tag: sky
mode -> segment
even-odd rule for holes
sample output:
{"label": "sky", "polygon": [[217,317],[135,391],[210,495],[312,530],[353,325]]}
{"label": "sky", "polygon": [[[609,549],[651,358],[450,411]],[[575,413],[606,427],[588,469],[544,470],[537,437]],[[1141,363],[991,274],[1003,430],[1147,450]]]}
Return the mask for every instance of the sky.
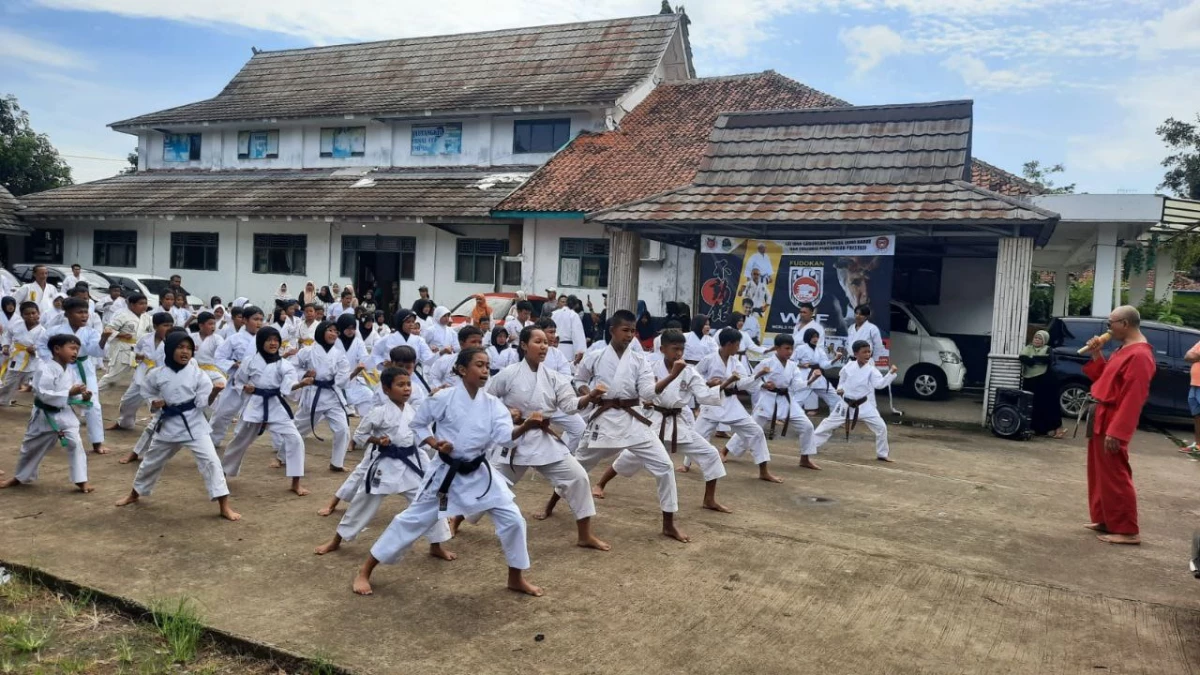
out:
{"label": "sky", "polygon": [[[687,1],[697,75],[709,76],[772,70],[858,105],[965,99],[975,100],[974,156],[1016,173],[1029,159],[1067,167],[1059,183],[1075,183],[1081,193],[1155,192],[1164,172],[1160,164],[1167,151],[1153,132],[1168,116],[1194,121],[1200,112],[1200,0],[706,0]],[[38,132],[46,133],[71,165],[77,183],[117,174],[136,138],[107,129],[110,122],[214,96],[251,56],[251,48],[275,49],[424,35],[433,35],[658,13],[659,0],[443,0],[436,4],[404,0],[2,0],[0,7],[0,93],[16,94]]]}

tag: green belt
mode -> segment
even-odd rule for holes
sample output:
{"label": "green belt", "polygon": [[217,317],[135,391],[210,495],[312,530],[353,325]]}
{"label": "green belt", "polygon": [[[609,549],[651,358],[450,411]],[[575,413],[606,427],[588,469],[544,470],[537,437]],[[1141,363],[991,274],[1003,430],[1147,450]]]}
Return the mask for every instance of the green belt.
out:
{"label": "green belt", "polygon": [[58,435],[60,444],[65,448],[70,445],[64,433],[60,429],[54,419],[53,415],[57,413],[62,412],[62,408],[50,405],[35,396],[34,401],[34,406],[37,410],[41,411],[51,429]]}

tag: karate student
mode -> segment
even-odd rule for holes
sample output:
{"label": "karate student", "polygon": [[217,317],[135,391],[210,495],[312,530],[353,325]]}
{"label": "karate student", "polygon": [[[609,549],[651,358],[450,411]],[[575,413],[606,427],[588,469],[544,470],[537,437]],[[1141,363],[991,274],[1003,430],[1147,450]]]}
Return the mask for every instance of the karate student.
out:
{"label": "karate student", "polygon": [[[175,326],[173,317],[164,312],[158,312],[153,316],[154,332],[140,339],[135,349],[138,365],[129,388],[122,398],[118,421],[108,428],[112,430],[133,428],[137,410],[147,399],[142,388],[147,375],[162,364],[165,358],[165,338],[172,331],[187,332]],[[124,464],[139,461],[153,439],[153,432],[158,420],[157,415],[152,411],[150,420],[132,449],[119,463]]]}
{"label": "karate student", "polygon": [[108,359],[108,369],[104,377],[100,380],[99,387],[100,392],[107,391],[115,386],[136,368],[136,345],[139,339],[143,337],[146,328],[150,327],[150,323],[144,319],[148,303],[146,297],[140,293],[133,293],[125,302],[125,307],[117,312],[106,324],[107,329],[113,332],[113,338],[109,342],[107,353]]}
{"label": "karate student", "polygon": [[[795,343],[791,335],[781,332],[774,337],[774,352],[756,368],[754,376],[761,379],[762,385],[755,400],[754,419],[766,433],[767,437],[774,439],[776,422],[783,421],[782,436],[787,436],[789,432],[798,439],[800,451],[800,467],[820,470],[811,458],[816,454],[813,425],[803,410],[802,403],[809,390],[809,380],[819,376],[819,372],[800,367],[791,358]],[[729,452],[737,454],[747,440],[738,434],[728,444]]]}
{"label": "karate student", "polygon": [[883,376],[874,364],[870,345],[864,341],[853,342],[854,361],[843,367],[840,373],[837,393],[843,400],[817,428],[814,435],[814,443],[819,449],[838,428],[845,426],[847,437],[859,420],[865,423],[875,435],[876,457],[878,461],[891,462],[887,437],[887,426],[878,413],[875,397],[875,389],[885,389],[896,377],[897,367],[893,364],[888,374]]}
{"label": "karate student", "polygon": [[[354,540],[376,515],[383,500],[390,495],[403,494],[410,504],[416,501],[426,472],[431,469],[431,459],[416,447],[417,440],[411,426],[416,411],[409,403],[411,381],[407,373],[397,368],[385,368],[379,379],[388,402],[374,407],[355,431],[355,443],[371,446],[360,466],[364,466],[363,480],[356,482],[350,506],[341,520],[332,540],[316,549],[317,556],[338,550],[342,542]],[[438,518],[424,534],[430,543],[430,555],[447,560],[454,560],[457,556],[441,546],[452,537],[446,518]]]}
{"label": "karate student", "polygon": [[335,320],[345,313],[349,313],[352,316],[354,312],[352,305],[354,297],[353,292],[348,289],[341,292],[340,297],[340,302],[332,305],[328,308],[326,314],[327,320]]}
{"label": "karate student", "polygon": [[303,317],[297,327],[297,339],[301,348],[311,346],[315,341],[317,325],[320,323],[316,317],[316,306],[312,303],[306,303],[303,308]]}
{"label": "karate student", "polygon": [[825,347],[825,342],[824,329],[815,316],[815,306],[810,302],[802,302],[799,307],[800,318],[793,331],[793,338],[798,344],[802,342],[808,345],[808,340],[803,340],[803,336],[807,330],[815,330],[819,337],[815,348],[823,351]]}
{"label": "karate student", "polygon": [[377,344],[368,364],[373,369],[377,369],[382,362],[387,359],[392,348],[402,345],[410,346],[417,354],[418,363],[430,366],[437,356],[420,335],[420,325],[417,320],[416,314],[407,309],[402,309],[396,312],[393,321],[394,332],[381,339]]}
{"label": "karate student", "polygon": [[246,305],[241,310],[241,328],[216,349],[215,363],[222,371],[230,382],[217,398],[216,406],[210,418],[210,423],[214,447],[220,448],[223,442],[230,423],[245,408],[246,396],[242,386],[231,386],[234,378],[240,366],[254,356],[256,349],[256,336],[262,327],[264,316],[262,310],[254,306]]}
{"label": "karate student", "polygon": [[375,345],[382,337],[376,328],[374,320],[374,315],[370,312],[362,312],[359,319],[359,328],[358,332],[365,351],[368,356],[372,353]]}
{"label": "karate student", "polygon": [[[502,369],[499,365],[501,355],[515,348],[516,340],[510,345],[509,333],[506,326],[499,326],[492,329],[489,343],[486,349],[489,357],[489,362],[494,374]],[[508,362],[505,367],[512,364]]]}
{"label": "karate student", "polygon": [[251,443],[266,431],[270,431],[272,443],[276,451],[285,458],[286,474],[291,480],[291,491],[300,496],[306,496],[310,492],[300,485],[304,474],[305,444],[293,420],[293,413],[284,400],[284,395],[314,384],[311,376],[298,380],[294,368],[280,353],[282,343],[278,330],[272,327],[263,327],[255,333],[256,353],[241,365],[228,388],[241,389],[247,400],[241,412],[241,419],[222,457],[224,473],[232,477],[238,476],[245,453]]}
{"label": "karate student", "polygon": [[163,364],[146,375],[142,388],[152,407],[158,414],[158,422],[154,425],[153,440],[145,451],[143,460],[138,469],[130,494],[116,503],[118,507],[131,504],[151,495],[168,461],[182,448],[186,447],[192,453],[207,490],[209,499],[218,502],[220,516],[234,522],[242,517],[229,506],[229,491],[219,458],[212,444],[208,424],[202,412],[209,404],[213,382],[196,364],[193,357],[195,347],[192,338],[184,331],[173,331],[165,338]]}
{"label": "karate student", "polygon": [[[362,340],[357,336],[356,323],[353,313],[344,313],[336,319],[337,339],[333,349],[344,355],[346,361],[355,373],[343,388],[345,405],[351,408],[360,416],[366,416],[374,400],[374,391],[365,381],[366,377],[367,364],[371,359],[367,353]],[[371,379],[376,384],[378,379]]]}
{"label": "karate student", "polygon": [[175,295],[173,291],[169,289],[165,289],[159,296],[160,307],[153,308],[155,313],[162,312],[166,313],[172,316],[173,321],[176,321],[175,306]]}
{"label": "karate student", "polygon": [[338,338],[338,328],[334,323],[322,322],[316,330],[316,343],[301,350],[296,357],[295,367],[313,379],[313,386],[304,389],[301,395],[298,408],[300,414],[296,421],[296,427],[302,437],[311,433],[321,441],[315,430],[320,420],[326,421],[333,435],[330,471],[344,472],[345,459],[350,443],[350,436],[345,406],[338,392],[363,370],[360,363],[352,370],[344,352],[335,348]]}
{"label": "karate student", "polygon": [[393,564],[425,533],[442,518],[489,512],[508,564],[508,589],[540,597],[544,591],[526,580],[522,572],[530,567],[526,538],[526,523],[505,481],[495,479],[486,455],[493,445],[511,440],[514,430],[511,414],[498,399],[485,391],[489,375],[489,364],[485,350],[472,348],[459,352],[456,365],[462,384],[428,399],[417,413],[411,426],[419,444],[431,446],[438,451],[422,489],[415,500],[391,522],[374,546],[353,582],[353,592],[362,595],[372,594],[370,578],[378,563]]}
{"label": "karate student", "polygon": [[[450,353],[439,356],[427,372],[427,376],[431,385],[436,388],[457,385],[459,381],[455,366],[456,360],[455,354]],[[463,327],[457,334],[460,349],[475,348],[482,348],[483,331],[475,326],[468,325]]]}
{"label": "karate student", "polygon": [[[232,307],[228,310],[227,319],[224,323],[218,330],[218,335],[227,341],[235,335],[242,328],[244,324],[242,308]],[[216,308],[214,308],[214,316],[216,313]]]}
{"label": "karate student", "polygon": [[[544,332],[532,326],[523,329],[518,337],[521,361],[507,367],[488,381],[488,392],[497,397],[519,418],[512,440],[493,450],[491,461],[494,468],[512,485],[518,483],[529,468],[533,468],[551,483],[556,493],[565,497],[576,518],[578,546],[606,551],[611,547],[592,533],[591,521],[596,512],[588,473],[572,455],[566,443],[548,426],[556,413],[573,414],[579,407],[599,400],[600,395],[596,393],[581,397],[575,393],[570,379],[546,367],[544,363],[549,346]],[[535,519],[542,520],[552,514],[552,503],[545,511],[534,515]]]}
{"label": "karate student", "polygon": [[446,355],[455,353],[460,350],[460,343],[455,331],[451,326],[450,310],[443,306],[438,306],[434,310],[430,324],[421,330],[421,336],[426,342],[431,350],[440,355]]}
{"label": "karate student", "polygon": [[44,265],[34,265],[33,272],[34,281],[23,285],[14,292],[14,298],[19,306],[26,302],[38,303],[40,320],[45,324],[54,314],[54,300],[62,295],[53,284],[48,283],[48,268]]}
{"label": "karate student", "polygon": [[[726,475],[724,464],[716,448],[697,434],[693,429],[694,421],[689,406],[693,401],[707,405],[720,405],[720,391],[708,385],[693,367],[683,360],[686,337],[676,329],[662,333],[660,350],[662,358],[651,361],[652,372],[656,380],[654,396],[649,399],[653,407],[646,414],[661,443],[673,453],[680,451],[698,463],[705,485],[703,508],[725,513],[732,511],[718,502],[715,496],[718,479]],[[602,495],[608,483],[623,471],[629,462],[637,462],[636,457],[624,450],[596,485]],[[626,471],[625,475],[635,472],[634,468]]]}
{"label": "karate student", "polygon": [[10,406],[13,402],[13,396],[21,385],[35,377],[39,362],[37,355],[37,347],[45,332],[45,327],[41,325],[38,303],[27,301],[20,304],[21,321],[14,320],[9,322],[5,336],[9,351],[0,380],[0,406]]}
{"label": "karate student", "polygon": [[578,299],[574,296],[570,296],[566,299],[567,305],[552,312],[551,317],[556,323],[560,334],[559,348],[571,363],[578,364],[588,346],[587,337],[583,327],[582,320],[574,307],[574,303],[579,303]]}
{"label": "karate student", "polygon": [[864,304],[855,308],[854,325],[847,330],[846,344],[851,345],[858,341],[865,341],[871,346],[874,359],[879,359],[885,350],[880,331],[869,319],[871,315],[871,307]]}
{"label": "karate student", "polygon": [[578,367],[575,380],[581,396],[599,390],[601,398],[593,410],[586,411],[588,425],[576,453],[580,463],[589,471],[603,458],[617,455],[627,449],[639,462],[622,463],[622,475],[632,476],[638,468],[644,468],[655,478],[659,503],[662,514],[662,534],[686,543],[691,539],[675,526],[674,515],[679,510],[674,469],[667,451],[651,426],[651,422],[641,412],[641,400],[650,400],[655,396],[656,382],[644,353],[633,350],[631,346],[636,336],[636,317],[628,310],[617,310],[609,319],[609,340],[607,348],[586,354]]}
{"label": "karate student", "polygon": [[695,315],[691,321],[689,333],[685,334],[686,341],[683,358],[688,365],[696,365],[710,354],[717,352],[717,347],[710,334],[710,322],[707,316],[701,315]]}
{"label": "karate student", "polygon": [[170,312],[175,319],[175,325],[178,327],[187,328],[193,317],[193,313],[187,302],[187,296],[181,289],[177,289],[174,294],[174,305]]}
{"label": "karate student", "polygon": [[809,328],[803,333],[804,343],[796,346],[792,358],[801,368],[811,370],[812,376],[807,378],[807,390],[797,392],[796,396],[807,410],[816,410],[816,399],[824,401],[831,412],[841,405],[841,398],[833,389],[823,374],[825,370],[831,367],[831,361],[823,347],[819,347],[820,334],[815,328]]}
{"label": "karate student", "polygon": [[107,325],[113,321],[117,314],[128,307],[128,303],[127,299],[122,297],[122,289],[118,284],[113,284],[108,288],[109,296],[96,305],[95,309],[101,316],[103,323]]}
{"label": "karate student", "polygon": [[525,300],[519,300],[515,305],[516,312],[515,317],[509,317],[505,322],[503,327],[508,334],[508,343],[515,345],[519,343],[519,337],[522,330],[527,327],[535,324],[532,318],[533,308],[532,302]]}
{"label": "karate student", "polygon": [[110,451],[103,444],[105,430],[98,390],[97,366],[104,355],[104,347],[112,333],[106,332],[102,334],[94,328],[87,325],[89,320],[88,302],[80,298],[70,298],[64,304],[65,323],[47,328],[38,344],[38,354],[42,364],[51,361],[51,355],[48,345],[48,338],[58,334],[72,334],[79,338],[81,345],[71,372],[86,386],[91,395],[77,406],[83,408],[92,449],[97,454],[106,454]]}
{"label": "karate student", "polygon": [[782,479],[773,475],[769,470],[770,455],[763,429],[753,421],[737,396],[737,391],[756,392],[760,386],[760,382],[749,374],[736,355],[743,336],[736,330],[727,327],[718,334],[719,350],[703,359],[696,367],[696,371],[704,378],[709,386],[717,386],[721,391],[721,402],[717,405],[702,405],[695,426],[696,433],[707,441],[711,438],[718,425],[726,423],[740,439],[739,443],[729,442],[725,451],[738,456],[748,449],[759,469],[759,479],[769,482],[782,483]]}
{"label": "karate student", "polygon": [[213,385],[209,403],[205,407],[210,406],[224,388],[227,380],[223,372],[216,364],[216,351],[224,341],[222,337],[216,333],[216,318],[211,312],[203,311],[197,315],[197,332],[191,335],[195,351],[193,359],[200,370],[209,378]]}
{"label": "karate student", "polygon": [[50,338],[46,344],[51,357],[39,367],[34,380],[34,406],[21,447],[14,476],[0,483],[0,489],[32,483],[36,478],[41,461],[56,444],[65,448],[69,457],[69,478],[84,494],[94,491],[87,478],[87,457],[79,431],[80,422],[70,406],[90,401],[92,395],[87,386],[72,373],[81,343],[78,337],[70,333],[61,333]]}

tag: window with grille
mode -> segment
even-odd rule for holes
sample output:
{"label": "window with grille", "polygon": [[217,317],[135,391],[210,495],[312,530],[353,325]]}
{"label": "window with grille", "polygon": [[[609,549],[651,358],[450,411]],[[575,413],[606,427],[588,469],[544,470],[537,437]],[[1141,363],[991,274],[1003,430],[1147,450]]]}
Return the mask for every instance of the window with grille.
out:
{"label": "window with grille", "polygon": [[459,238],[457,242],[457,250],[455,278],[457,282],[495,284],[498,257],[508,254],[508,240]]}
{"label": "window with grille", "polygon": [[237,144],[238,159],[271,159],[278,158],[279,130],[264,130],[262,131],[239,131]]}
{"label": "window with grille", "polygon": [[171,268],[214,271],[218,270],[218,254],[219,234],[202,232],[172,232],[171,237]]}
{"label": "window with grille", "polygon": [[94,234],[94,249],[93,264],[97,266],[120,267],[136,267],[137,239],[137,230],[96,230]]}
{"label": "window with grille", "polygon": [[547,119],[545,120],[518,120],[514,122],[514,153],[548,153],[555,152],[566,144],[570,139],[570,119]]}
{"label": "window with grille", "polygon": [[179,162],[198,161],[201,157],[201,134],[165,134],[163,145],[163,161],[168,162]]}
{"label": "window with grille", "polygon": [[254,234],[253,257],[253,273],[273,274],[302,275],[306,273],[306,257],[307,235],[267,234]]}
{"label": "window with grille", "polygon": [[559,286],[584,288],[607,288],[608,276],[610,241],[606,238],[562,238],[560,242],[559,275]]}
{"label": "window with grille", "polygon": [[[378,236],[342,236],[341,276],[357,280],[357,265],[360,253],[366,252],[380,254],[398,254],[398,280],[413,280],[415,276],[415,257],[416,239],[412,237]],[[382,263],[376,258],[376,269],[371,271],[377,274]]]}

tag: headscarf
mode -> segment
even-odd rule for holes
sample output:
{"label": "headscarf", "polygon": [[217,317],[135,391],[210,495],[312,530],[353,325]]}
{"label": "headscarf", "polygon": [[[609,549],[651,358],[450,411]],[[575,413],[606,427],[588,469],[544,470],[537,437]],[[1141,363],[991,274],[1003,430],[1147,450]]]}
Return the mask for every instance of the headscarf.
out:
{"label": "headscarf", "polygon": [[[1049,347],[1050,336],[1048,332],[1044,330],[1039,330],[1034,334],[1034,338],[1041,337],[1043,342],[1043,347],[1034,347],[1032,341],[1022,349],[1020,356],[1039,357],[1046,357],[1050,356],[1050,345]],[[1022,375],[1026,378],[1034,378],[1045,374],[1049,368],[1049,363],[1031,363],[1027,364],[1022,364]]]}
{"label": "headscarf", "polygon": [[347,312],[338,316],[336,322],[336,326],[338,330],[338,336],[342,343],[344,348],[348,351],[352,345],[355,336],[346,337],[345,331],[350,329],[356,327],[356,319],[352,313]]}
{"label": "headscarf", "polygon": [[287,287],[286,283],[281,283],[275,295],[275,300],[290,300],[291,297],[286,289]]}
{"label": "headscarf", "polygon": [[167,334],[164,339],[164,346],[165,362],[168,368],[177,373],[187,365],[176,362],[174,355],[175,350],[182,342],[186,341],[191,345],[194,355],[196,347],[194,341],[186,331],[172,331]]}
{"label": "headscarf", "polygon": [[400,309],[395,313],[393,320],[393,327],[395,331],[400,333],[407,339],[407,335],[403,330],[404,323],[408,318],[416,316],[411,310],[405,309]]}
{"label": "headscarf", "polygon": [[374,330],[374,316],[369,312],[364,312],[360,322],[359,333],[364,340],[370,337],[370,336]]}
{"label": "headscarf", "polygon": [[505,349],[511,346],[511,341],[502,346],[497,343],[498,336],[503,335],[507,336],[509,331],[503,326],[498,326],[493,328],[490,335],[490,345],[498,349]]}
{"label": "headscarf", "polygon": [[221,304],[221,300],[219,296],[212,296],[209,303],[210,309],[215,307],[220,304]]}
{"label": "headscarf", "polygon": [[311,280],[307,280],[301,295],[301,304],[304,305],[312,303],[318,300],[315,283]]}
{"label": "headscarf", "polygon": [[412,305],[412,310],[417,316],[420,321],[428,318],[433,314],[434,305],[433,301],[426,299],[419,299]]}
{"label": "headscarf", "polygon": [[336,337],[334,342],[326,343],[324,337],[328,329],[337,325],[333,322],[327,321],[322,321],[317,324],[314,340],[318,344],[327,352],[333,347],[336,342]]}
{"label": "headscarf", "polygon": [[280,332],[272,326],[265,326],[260,328],[255,337],[256,349],[258,353],[268,365],[280,360],[281,356],[278,351],[273,354],[269,354],[264,350],[264,346],[268,338],[273,337],[279,340],[282,348],[282,340]]}
{"label": "headscarf", "polygon": [[709,321],[708,317],[701,315],[696,315],[692,317],[690,324],[690,331],[698,338],[702,339],[705,337],[703,327]]}
{"label": "headscarf", "polygon": [[285,326],[287,322],[287,318],[282,307],[277,306],[273,313],[273,321],[275,325],[281,326]]}
{"label": "headscarf", "polygon": [[232,307],[236,307],[240,308],[245,307],[249,302],[249,298],[242,296],[235,299],[231,304]]}
{"label": "headscarf", "polygon": [[322,286],[317,293],[317,297],[323,302],[327,304],[331,303],[335,301],[331,291],[328,286]]}
{"label": "headscarf", "polygon": [[434,323],[440,325],[440,320],[444,317],[450,313],[450,310],[444,306],[439,306],[434,309],[432,316]]}
{"label": "headscarf", "polygon": [[[16,303],[15,298],[6,295],[1,302],[0,300],[0,308],[2,310],[6,320],[11,320],[16,313]],[[11,311],[6,308],[9,306],[13,308]]]}
{"label": "headscarf", "polygon": [[[638,339],[643,342],[654,339],[655,333],[652,316],[648,310],[648,304],[643,300],[639,300],[637,306],[637,318],[636,327],[638,335]],[[643,323],[643,316],[647,320]]]}
{"label": "headscarf", "polygon": [[814,329],[810,328],[806,329],[802,336],[803,342],[806,345],[812,347],[811,341],[814,337],[818,337],[819,335],[818,331]]}
{"label": "headscarf", "polygon": [[490,318],[490,309],[487,303],[485,295],[477,294],[474,297],[476,303],[471,311],[470,322],[474,325],[478,325],[483,318]]}

